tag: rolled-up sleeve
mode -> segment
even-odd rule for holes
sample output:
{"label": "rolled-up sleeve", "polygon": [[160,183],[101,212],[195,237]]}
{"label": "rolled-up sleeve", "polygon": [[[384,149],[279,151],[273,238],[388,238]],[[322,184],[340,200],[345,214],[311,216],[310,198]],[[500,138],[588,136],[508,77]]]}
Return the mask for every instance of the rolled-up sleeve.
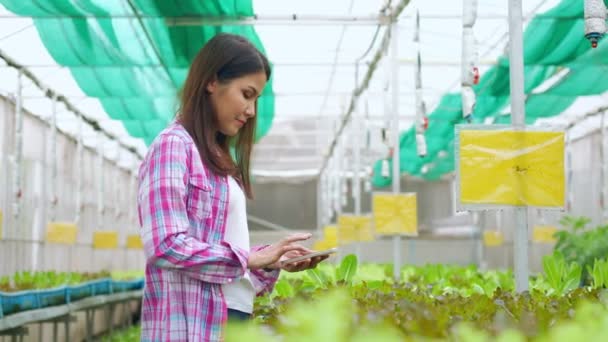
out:
{"label": "rolled-up sleeve", "polygon": [[172,135],[162,135],[151,145],[147,156],[140,169],[138,188],[138,211],[141,228],[141,235],[147,263],[159,267],[177,270],[197,279],[211,283],[224,284],[244,275],[246,271],[249,252],[225,242],[214,244],[204,242],[188,234],[190,224],[187,211],[188,167],[188,146],[181,137]]}

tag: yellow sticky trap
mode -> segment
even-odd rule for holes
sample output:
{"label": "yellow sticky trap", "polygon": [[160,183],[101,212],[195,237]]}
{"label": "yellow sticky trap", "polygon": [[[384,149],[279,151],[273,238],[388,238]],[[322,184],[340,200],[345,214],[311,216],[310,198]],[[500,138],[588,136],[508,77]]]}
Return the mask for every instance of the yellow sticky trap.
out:
{"label": "yellow sticky trap", "polygon": [[[372,228],[372,220],[370,216],[347,215],[343,215],[338,218],[339,226],[338,233],[344,232],[344,241],[349,242],[366,242],[373,241],[374,239]],[[339,236],[341,242],[343,239],[342,235]]]}
{"label": "yellow sticky trap", "polygon": [[417,198],[415,193],[399,194],[377,193],[373,195],[373,216],[376,233],[386,235],[399,235],[418,236],[417,223]]}
{"label": "yellow sticky trap", "polygon": [[71,222],[51,222],[47,224],[45,240],[49,243],[62,244],[72,245],[76,243],[78,230],[76,224]]}
{"label": "yellow sticky trap", "polygon": [[353,217],[349,215],[342,215],[338,217],[338,240],[340,244],[346,244],[358,241],[357,240],[357,236],[354,223],[353,221]]}
{"label": "yellow sticky trap", "polygon": [[564,132],[496,130],[482,130],[464,129],[459,131],[459,159],[460,201],[463,206],[472,205],[491,205],[553,207],[563,207],[565,202],[564,138]]}
{"label": "yellow sticky trap", "polygon": [[358,239],[358,241],[363,242],[367,242],[374,241],[373,226],[373,222],[371,216],[357,216],[354,221],[355,225],[355,229]]}
{"label": "yellow sticky trap", "polygon": [[93,249],[116,249],[118,246],[118,233],[115,231],[98,231],[94,232],[93,239]]}
{"label": "yellow sticky trap", "polygon": [[322,240],[316,240],[313,245],[313,249],[317,251],[322,251],[328,249],[333,247],[328,247],[328,245],[326,241]]}
{"label": "yellow sticky trap", "polygon": [[533,229],[533,241],[539,243],[552,243],[556,242],[556,237],[555,239],[554,235],[557,231],[557,228],[553,226],[535,226]]}
{"label": "yellow sticky trap", "polygon": [[338,227],[334,225],[331,225],[324,227],[324,236],[323,240],[324,240],[328,248],[334,248],[338,246]]}
{"label": "yellow sticky trap", "polygon": [[501,246],[504,242],[504,236],[502,232],[493,230],[489,230],[491,231],[484,231],[483,236],[483,241],[485,246],[490,247],[494,247]]}
{"label": "yellow sticky trap", "polygon": [[127,249],[143,249],[143,244],[139,235],[128,235],[127,238],[126,245]]}

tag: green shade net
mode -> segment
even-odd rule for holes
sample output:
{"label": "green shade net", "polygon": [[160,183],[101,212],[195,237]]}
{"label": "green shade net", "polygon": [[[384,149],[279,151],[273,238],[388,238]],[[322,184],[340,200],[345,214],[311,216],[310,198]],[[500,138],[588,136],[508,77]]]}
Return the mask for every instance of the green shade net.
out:
{"label": "green shade net", "polygon": [[[527,124],[533,124],[537,119],[555,116],[563,112],[567,108],[580,96],[600,94],[608,90],[608,79],[604,76],[608,68],[608,42],[600,42],[597,49],[592,49],[589,42],[584,38],[584,0],[564,0],[552,9],[533,18],[524,32],[524,73],[526,100],[525,107]],[[438,180],[442,175],[454,171],[454,125],[463,123],[460,94],[446,94],[441,99],[438,106],[429,116],[429,126],[425,134],[428,150],[427,156],[422,158],[417,155],[415,141],[415,130],[413,126],[400,136],[400,172],[428,180]],[[477,98],[472,123],[477,124],[488,122],[505,124],[512,122],[509,114],[501,113],[509,104],[510,81],[508,57],[504,56],[482,76],[478,85],[474,87]],[[375,186],[382,187],[390,185],[392,181],[392,174],[388,177],[381,177],[381,161],[377,161],[374,166],[374,176],[372,181]],[[564,68],[568,70],[567,74],[545,91],[538,93],[532,91]]]}
{"label": "green shade net", "polygon": [[[253,15],[252,0],[184,0],[176,1],[154,0],[63,0],[45,1],[23,0],[0,0],[7,9],[19,15],[33,17],[34,23],[43,43],[57,64],[69,67],[75,80],[86,95],[98,98],[104,109],[112,119],[121,120],[130,135],[143,139],[149,144],[159,132],[173,119],[178,107],[177,93],[185,81],[189,66],[201,47],[216,34],[223,32],[238,34],[245,37],[265,54],[265,49],[254,28],[246,25],[229,25],[201,26],[206,18],[234,19]],[[256,141],[270,130],[274,114],[274,97],[271,77],[258,102],[258,126],[256,132]],[[168,25],[167,19],[193,18],[202,24]]]}

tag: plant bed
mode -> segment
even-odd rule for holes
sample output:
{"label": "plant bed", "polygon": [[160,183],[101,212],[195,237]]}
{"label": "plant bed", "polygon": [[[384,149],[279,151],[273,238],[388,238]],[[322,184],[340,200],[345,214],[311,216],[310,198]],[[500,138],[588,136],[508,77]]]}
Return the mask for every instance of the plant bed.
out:
{"label": "plant bed", "polygon": [[[392,279],[393,265],[359,264],[354,256],[347,256],[338,267],[320,263],[317,269],[296,273],[282,272],[273,292],[256,298],[253,321],[245,323],[228,323],[226,341],[270,342],[275,341],[353,341],[357,342],[372,341],[394,342],[401,341],[459,341],[540,342],[601,341],[608,340],[608,293],[603,282],[603,272],[590,272],[591,285],[580,287],[581,267],[568,262],[559,254],[544,257],[544,272],[531,279],[529,292],[515,293],[513,275],[510,271],[495,271],[481,272],[474,266],[427,265],[420,267],[406,266],[401,271],[401,280],[397,282]],[[128,334],[109,336],[107,341],[139,341],[139,328],[135,327]]]}
{"label": "plant bed", "polygon": [[40,307],[39,297],[37,291],[18,291],[20,292],[4,293],[0,292],[0,298],[2,315],[4,316],[23,311],[36,309]]}
{"label": "plant bed", "polygon": [[47,289],[37,290],[39,298],[39,307],[42,308],[53,306],[60,305],[68,303],[67,288],[66,286],[56,288],[52,289]]}
{"label": "plant bed", "polygon": [[139,289],[143,288],[144,283],[143,279],[139,279],[137,280],[113,280],[112,283],[112,289],[113,293],[116,293],[130,291]]}
{"label": "plant bed", "polygon": [[[81,273],[35,272],[24,271],[15,273],[12,277],[0,277],[0,318],[9,315],[24,311],[49,307],[75,302],[92,296],[103,295],[140,289],[143,285],[143,279],[131,279],[125,276],[123,280],[112,280],[110,272],[88,273]],[[135,272],[127,272],[131,276],[135,275]]]}
{"label": "plant bed", "polygon": [[93,282],[87,282],[79,285],[68,286],[67,291],[67,299],[68,303],[74,302],[85,298],[93,295]]}

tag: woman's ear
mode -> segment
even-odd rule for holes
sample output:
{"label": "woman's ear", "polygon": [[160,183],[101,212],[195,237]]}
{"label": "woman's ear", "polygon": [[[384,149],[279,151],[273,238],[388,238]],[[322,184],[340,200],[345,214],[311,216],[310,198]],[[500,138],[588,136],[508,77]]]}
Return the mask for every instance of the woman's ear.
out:
{"label": "woman's ear", "polygon": [[208,83],[206,87],[206,91],[211,94],[214,93],[217,87],[217,81],[215,78]]}

